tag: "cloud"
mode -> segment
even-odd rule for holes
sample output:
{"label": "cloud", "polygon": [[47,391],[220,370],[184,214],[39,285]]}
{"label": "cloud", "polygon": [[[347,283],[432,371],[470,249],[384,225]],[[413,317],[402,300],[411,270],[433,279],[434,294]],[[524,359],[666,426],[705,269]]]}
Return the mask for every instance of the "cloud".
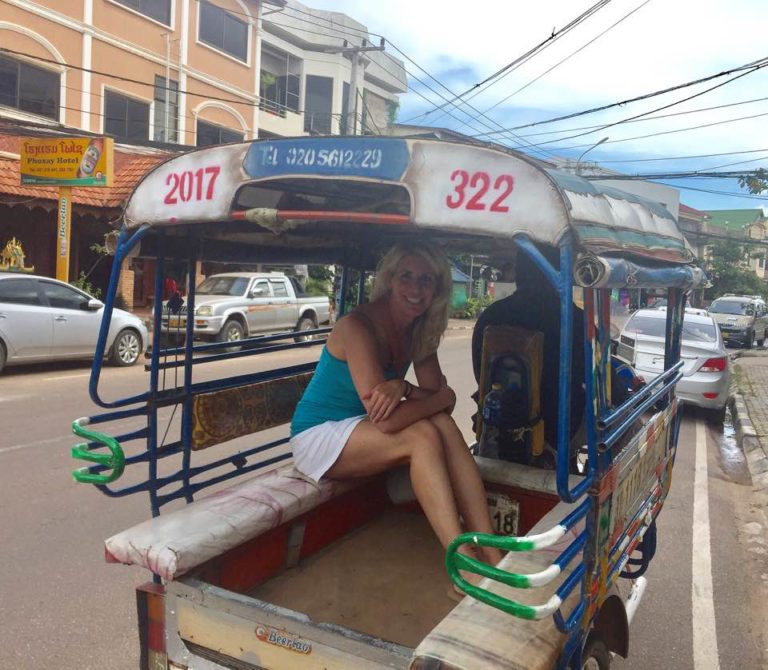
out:
{"label": "cloud", "polygon": [[[475,111],[432,114],[423,121],[473,134],[487,132],[489,128],[519,126],[632,98],[718,73],[768,56],[763,29],[768,23],[768,3],[751,0],[630,0],[610,2],[584,22],[468,101]],[[383,12],[380,4],[333,0],[317,0],[312,7],[344,12],[367,26],[371,32],[381,34],[454,93],[465,91],[544,41],[595,4],[594,0],[552,0],[536,3],[484,0],[474,3],[428,0],[390,0]],[[588,135],[541,146],[546,151],[558,149],[570,156],[609,134],[610,140],[590,154],[592,160],[693,155],[748,150],[768,145],[766,117],[736,119],[768,112],[768,100],[681,115],[676,113],[743,102],[757,98],[768,89],[768,67],[706,92],[727,77],[606,111],[514,132],[518,134],[560,130],[565,132],[528,138],[528,142],[542,142],[577,134],[570,129],[597,125]],[[432,102],[428,103],[412,92],[402,97],[400,119],[407,119],[445,101],[411,79],[411,84]],[[669,105],[661,119],[601,127]],[[447,98],[450,94],[407,61],[405,67]],[[685,163],[686,170],[713,165],[710,159]],[[648,164],[624,164],[626,171],[647,171]],[[673,162],[653,164],[655,171],[671,170]],[[743,206],[739,201],[723,201],[723,208]],[[475,112],[488,110],[489,121]],[[702,94],[688,102],[680,102],[693,94]],[[702,198],[691,191],[694,201]]]}

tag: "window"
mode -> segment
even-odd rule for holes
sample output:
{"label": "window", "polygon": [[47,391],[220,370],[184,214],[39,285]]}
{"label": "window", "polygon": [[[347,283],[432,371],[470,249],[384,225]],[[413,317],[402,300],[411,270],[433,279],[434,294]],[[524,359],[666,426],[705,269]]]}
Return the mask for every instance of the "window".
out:
{"label": "window", "polygon": [[218,276],[214,276],[205,279],[196,289],[196,295],[243,296],[248,286],[248,279],[243,277]]}
{"label": "window", "polygon": [[170,25],[170,20],[171,0],[113,0],[117,3],[123,5],[160,22],[166,25]]}
{"label": "window", "polygon": [[[156,74],[155,79],[154,99],[155,105],[153,140],[163,142],[178,142],[178,112],[179,108],[178,87],[178,82],[173,80],[166,84],[166,79]],[[168,103],[166,108],[166,99]]]}
{"label": "window", "polygon": [[283,116],[287,110],[299,113],[301,71],[302,61],[285,52],[274,49],[262,48],[262,68],[260,74],[260,100],[259,105],[261,109]]}
{"label": "window", "polygon": [[35,280],[25,278],[23,279],[11,279],[0,281],[0,303],[18,304],[22,305],[41,306]]}
{"label": "window", "polygon": [[107,90],[104,96],[104,132],[121,138],[141,140],[147,140],[149,136],[149,104],[135,100]]}
{"label": "window", "polygon": [[201,41],[225,52],[244,62],[247,62],[247,54],[249,25],[245,22],[238,19],[219,7],[211,4],[205,0],[199,0],[200,11],[199,16],[199,27],[198,34]]}
{"label": "window", "polygon": [[213,124],[197,120],[197,135],[196,146],[200,147],[235,142],[243,141],[244,135],[235,131]]}
{"label": "window", "polygon": [[79,310],[88,300],[86,296],[69,287],[49,282],[41,282],[41,285],[51,307],[53,308]]}
{"label": "window", "polygon": [[60,74],[25,63],[0,56],[0,104],[24,111],[58,120],[60,99]]}
{"label": "window", "polygon": [[271,281],[273,293],[275,297],[289,297],[288,293],[287,288],[284,281]]}
{"label": "window", "polygon": [[269,285],[266,280],[259,280],[254,283],[252,291],[251,296],[255,298],[264,297],[270,297]]}
{"label": "window", "polygon": [[330,134],[331,130],[332,106],[333,78],[308,75],[306,79],[305,118],[304,131],[319,134]]}
{"label": "window", "polygon": [[339,132],[341,135],[345,135],[349,134],[352,128],[352,119],[348,119],[348,115],[347,111],[349,102],[350,86],[349,82],[343,82],[342,93],[342,101],[340,121],[339,128]]}

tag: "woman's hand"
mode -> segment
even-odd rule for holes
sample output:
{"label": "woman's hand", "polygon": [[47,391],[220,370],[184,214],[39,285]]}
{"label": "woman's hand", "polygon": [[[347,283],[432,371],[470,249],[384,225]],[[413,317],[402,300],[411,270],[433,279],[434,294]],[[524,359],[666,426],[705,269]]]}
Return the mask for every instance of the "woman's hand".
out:
{"label": "woman's hand", "polygon": [[369,418],[374,423],[387,419],[398,405],[406,392],[407,384],[403,379],[393,379],[379,383],[369,392],[362,398],[367,410]]}

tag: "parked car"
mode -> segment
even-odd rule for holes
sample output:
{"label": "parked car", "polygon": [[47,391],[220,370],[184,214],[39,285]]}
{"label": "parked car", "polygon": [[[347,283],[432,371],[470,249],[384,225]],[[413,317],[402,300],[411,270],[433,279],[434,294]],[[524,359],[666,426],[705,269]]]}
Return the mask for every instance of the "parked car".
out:
{"label": "parked car", "polygon": [[[681,358],[684,362],[683,375],[676,388],[677,397],[684,403],[704,408],[712,421],[723,422],[730,384],[731,372],[730,361],[718,326],[712,316],[699,314],[696,310],[686,310],[683,323]],[[632,365],[639,375],[650,381],[664,370],[666,312],[655,309],[643,309],[634,313],[625,326],[620,336],[617,354]]]}
{"label": "parked car", "polygon": [[720,327],[723,339],[728,344],[736,343],[748,348],[752,348],[753,342],[757,341],[758,346],[763,347],[768,331],[768,309],[761,296],[741,296],[730,294],[726,294],[711,303],[708,310]]}
{"label": "parked car", "polygon": [[[86,293],[66,283],[47,277],[0,272],[0,371],[6,365],[93,357],[105,304]],[[122,310],[114,309],[107,343],[106,356],[117,366],[133,365],[142,354],[148,342],[147,328],[137,316]]]}
{"label": "parked car", "polygon": [[[195,290],[196,299],[194,333],[196,339],[232,342],[261,333],[287,331],[308,331],[330,321],[330,302],[327,296],[303,296],[292,278],[278,272],[260,273],[237,272],[212,275],[206,278]],[[164,333],[183,333],[186,325],[186,304],[175,315],[165,305],[161,327]]]}

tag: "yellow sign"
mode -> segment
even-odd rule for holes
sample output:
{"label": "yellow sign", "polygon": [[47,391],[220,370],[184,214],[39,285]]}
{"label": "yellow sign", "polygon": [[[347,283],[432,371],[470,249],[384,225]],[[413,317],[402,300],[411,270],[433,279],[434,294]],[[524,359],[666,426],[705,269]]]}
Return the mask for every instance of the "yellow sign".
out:
{"label": "yellow sign", "polygon": [[20,147],[21,161],[21,184],[32,185],[84,186],[97,187],[113,186],[113,138],[97,137],[58,137],[56,138],[29,138],[22,140]]}

